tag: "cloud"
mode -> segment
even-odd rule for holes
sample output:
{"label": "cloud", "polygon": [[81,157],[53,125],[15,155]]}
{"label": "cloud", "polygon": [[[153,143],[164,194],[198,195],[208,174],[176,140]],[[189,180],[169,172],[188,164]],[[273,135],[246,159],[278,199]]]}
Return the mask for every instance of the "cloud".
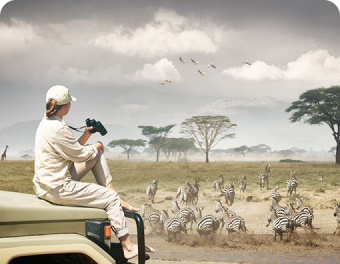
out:
{"label": "cloud", "polygon": [[160,9],[155,14],[152,20],[143,26],[135,29],[131,29],[124,26],[117,27],[110,32],[97,37],[91,41],[93,45],[119,53],[130,56],[135,56],[143,58],[149,58],[163,56],[171,54],[178,54],[188,52],[195,52],[214,53],[219,50],[221,42],[222,30],[220,27],[214,26],[214,30],[210,32],[209,28],[197,22],[195,18],[190,19],[182,16],[171,10]]}
{"label": "cloud", "polygon": [[25,45],[32,42],[38,38],[38,37],[33,26],[23,21],[18,19],[12,18],[9,24],[0,23],[0,34],[1,38],[0,45],[0,53],[17,53],[21,51]]}
{"label": "cloud", "polygon": [[321,50],[313,50],[301,55],[297,60],[287,63],[286,67],[281,67],[273,65],[269,65],[262,61],[256,61],[251,66],[247,65],[243,65],[242,67],[236,67],[227,69],[221,72],[222,74],[231,76],[236,79],[257,80],[296,80],[309,81],[333,83],[340,82],[340,57],[337,58],[330,55],[328,51],[320,49]]}
{"label": "cloud", "polygon": [[145,64],[142,70],[138,70],[136,73],[136,76],[149,80],[154,81],[163,81],[167,79],[178,81],[181,80],[180,74],[179,73],[175,67],[172,62],[165,58],[163,58],[152,65],[152,64]]}

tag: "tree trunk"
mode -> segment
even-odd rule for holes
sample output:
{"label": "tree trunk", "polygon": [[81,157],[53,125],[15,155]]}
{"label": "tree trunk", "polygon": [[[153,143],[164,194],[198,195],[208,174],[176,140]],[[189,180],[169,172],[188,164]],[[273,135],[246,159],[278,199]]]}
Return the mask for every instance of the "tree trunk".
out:
{"label": "tree trunk", "polygon": [[156,150],[156,162],[160,161],[159,160],[160,150]]}
{"label": "tree trunk", "polygon": [[336,163],[338,165],[340,165],[340,139],[338,142],[337,140],[336,154],[335,153]]}
{"label": "tree trunk", "polygon": [[206,154],[206,163],[209,163],[209,152],[207,150],[205,154]]}

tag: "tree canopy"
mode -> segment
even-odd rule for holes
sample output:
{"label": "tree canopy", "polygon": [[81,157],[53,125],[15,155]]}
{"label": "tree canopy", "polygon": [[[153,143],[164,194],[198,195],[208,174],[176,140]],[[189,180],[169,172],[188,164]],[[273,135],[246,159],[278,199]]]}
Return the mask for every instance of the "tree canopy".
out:
{"label": "tree canopy", "polygon": [[302,94],[300,96],[298,101],[294,101],[291,106],[286,109],[286,112],[292,112],[290,119],[291,122],[295,122],[302,121],[307,124],[314,125],[327,124],[332,131],[332,134],[337,144],[336,153],[336,164],[340,164],[340,133],[339,135],[340,127],[340,86],[332,86],[328,88],[320,88],[309,90]]}
{"label": "tree canopy", "polygon": [[124,149],[127,155],[128,161],[130,158],[130,154],[131,150],[135,147],[145,147],[145,145],[146,141],[142,139],[133,140],[131,139],[120,139],[118,140],[114,140],[109,143],[108,146],[114,148],[118,146]]}
{"label": "tree canopy", "polygon": [[232,138],[236,135],[232,133],[229,134],[228,131],[237,124],[231,123],[229,118],[225,116],[194,116],[185,120],[180,127],[182,128],[181,132],[185,134],[194,140],[197,145],[203,150],[206,155],[206,162],[209,162],[209,151],[214,147],[222,140],[226,138]]}
{"label": "tree canopy", "polygon": [[158,162],[161,148],[164,144],[164,140],[170,131],[175,125],[169,125],[167,126],[158,128],[153,126],[139,126],[137,127],[142,129],[142,134],[148,138],[149,140],[149,145],[153,147],[156,151],[156,162]]}

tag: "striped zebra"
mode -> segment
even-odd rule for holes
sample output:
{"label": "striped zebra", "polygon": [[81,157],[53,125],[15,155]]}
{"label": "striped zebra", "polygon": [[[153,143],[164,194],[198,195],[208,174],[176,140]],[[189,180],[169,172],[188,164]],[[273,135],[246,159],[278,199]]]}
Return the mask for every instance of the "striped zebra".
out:
{"label": "striped zebra", "polygon": [[270,166],[268,163],[265,168],[265,171],[263,173],[259,173],[258,175],[260,188],[262,191],[262,188],[264,188],[266,182],[267,187],[267,191],[269,189],[268,186],[268,182],[270,174]]}
{"label": "striped zebra", "polygon": [[219,214],[219,219],[222,224],[220,234],[222,231],[225,224],[226,228],[226,232],[229,234],[233,232],[241,233],[240,232],[240,231],[245,232],[247,231],[247,228],[246,228],[244,219],[241,217],[236,215],[236,213],[232,211],[230,211],[222,205],[221,201],[215,201],[216,205],[215,212]]}
{"label": "striped zebra", "polygon": [[157,230],[161,228],[160,217],[160,210],[158,210],[154,208],[150,205],[148,204],[143,204],[145,205],[141,205],[141,215],[143,218],[143,219],[148,221],[152,229],[151,234],[157,233]]}
{"label": "striped zebra", "polygon": [[273,190],[269,197],[269,200],[273,199],[278,203],[280,202],[281,198],[281,196],[278,190],[278,186],[275,186]]}
{"label": "striped zebra", "polygon": [[158,180],[153,180],[153,182],[147,185],[146,189],[146,193],[149,197],[150,200],[151,198],[151,202],[154,203],[154,198],[156,194],[158,187]]}
{"label": "striped zebra", "polygon": [[222,193],[222,189],[224,189],[224,175],[222,174],[220,174],[217,180],[215,180],[213,184],[213,188],[215,192],[215,195],[217,195],[220,190]]}
{"label": "striped zebra", "polygon": [[[295,212],[295,210],[292,203],[290,203],[285,206],[272,206],[270,207],[270,211],[269,216],[267,220],[268,220],[268,224],[265,226],[268,227],[272,219],[271,218],[271,214],[272,212],[278,217],[284,216],[289,217],[291,218]],[[274,211],[276,212],[273,212]]]}
{"label": "striped zebra", "polygon": [[172,201],[172,208],[171,210],[176,216],[178,218],[183,222],[186,224],[190,222],[191,223],[190,230],[192,230],[192,226],[194,221],[196,221],[195,215],[193,209],[189,208],[190,207],[180,208],[177,201]]}
{"label": "striped zebra", "polygon": [[219,227],[220,222],[215,216],[211,215],[207,215],[202,218],[201,219],[197,218],[198,222],[197,223],[197,232],[201,238],[203,236],[207,237],[211,237],[212,238],[214,234],[215,234]]}
{"label": "striped zebra", "polygon": [[214,234],[215,234],[219,227],[219,221],[215,216],[211,215],[207,215],[203,217],[202,216],[202,212],[204,208],[204,207],[199,208],[195,206],[194,211],[195,217],[197,224],[197,233],[199,234],[199,238],[203,236],[212,238]]}
{"label": "striped zebra", "polygon": [[336,217],[337,225],[337,227],[334,233],[332,234],[335,235],[336,235],[337,232],[340,231],[340,203],[334,203],[334,217]]}
{"label": "striped zebra", "polygon": [[302,207],[304,206],[303,198],[301,197],[297,198],[295,198],[296,202],[296,209],[298,209],[298,210]]}
{"label": "striped zebra", "polygon": [[189,202],[190,203],[191,203],[192,197],[192,188],[193,188],[190,182],[189,183],[188,181],[186,186],[182,186],[178,187],[176,197],[176,199],[184,204],[184,202],[187,206]]}
{"label": "striped zebra", "polygon": [[234,186],[234,182],[231,182],[230,185],[230,187],[227,187],[222,190],[222,193],[225,198],[225,200],[228,206],[232,206],[232,205],[234,202],[235,193]]}
{"label": "striped zebra", "polygon": [[291,171],[291,178],[286,181],[287,195],[287,196],[289,195],[291,196],[293,191],[295,191],[295,195],[296,193],[296,189],[298,186],[298,182],[295,175],[296,173],[295,171]]}
{"label": "striped zebra", "polygon": [[169,218],[169,216],[167,212],[167,210],[161,210],[160,213],[160,223],[163,224],[164,230],[167,235],[168,241],[169,242],[175,240],[173,241],[177,241],[177,235],[183,232],[186,234],[187,234],[186,227],[185,223],[183,222],[178,218],[177,217],[173,218]]}
{"label": "striped zebra", "polygon": [[270,222],[272,222],[272,231],[274,239],[275,242],[276,240],[276,235],[279,234],[280,236],[280,241],[282,241],[283,232],[288,234],[288,239],[290,239],[291,234],[293,231],[295,227],[295,223],[293,219],[290,217],[284,216],[278,217],[275,210],[274,210],[269,213]]}
{"label": "striped zebra", "polygon": [[302,211],[293,216],[293,218],[295,225],[296,229],[298,227],[302,227],[306,231],[308,225],[312,231],[313,227],[312,226],[312,218],[313,218],[312,214],[308,211]]}
{"label": "striped zebra", "polygon": [[243,193],[243,200],[244,198],[244,193],[246,189],[246,176],[243,176],[242,181],[240,183],[240,187],[239,185],[240,189],[240,199],[241,197],[241,190]]}

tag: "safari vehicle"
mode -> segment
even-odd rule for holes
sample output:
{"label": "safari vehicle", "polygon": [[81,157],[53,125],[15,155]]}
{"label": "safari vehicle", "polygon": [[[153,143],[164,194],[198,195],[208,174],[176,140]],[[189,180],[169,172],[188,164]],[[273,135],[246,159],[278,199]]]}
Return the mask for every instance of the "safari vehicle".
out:
{"label": "safari vehicle", "polygon": [[[41,199],[34,195],[2,191],[0,191],[0,264],[14,264],[23,263],[36,264],[75,263],[88,264],[125,263],[129,263],[124,257],[120,243],[111,243],[111,231],[110,224],[105,211],[101,209],[82,207],[76,207],[55,205]],[[145,254],[145,248],[144,227],[142,219],[138,213],[130,212],[125,212],[125,216],[135,220],[137,227],[137,235],[139,251],[138,259],[138,263],[144,263],[149,256]]]}

